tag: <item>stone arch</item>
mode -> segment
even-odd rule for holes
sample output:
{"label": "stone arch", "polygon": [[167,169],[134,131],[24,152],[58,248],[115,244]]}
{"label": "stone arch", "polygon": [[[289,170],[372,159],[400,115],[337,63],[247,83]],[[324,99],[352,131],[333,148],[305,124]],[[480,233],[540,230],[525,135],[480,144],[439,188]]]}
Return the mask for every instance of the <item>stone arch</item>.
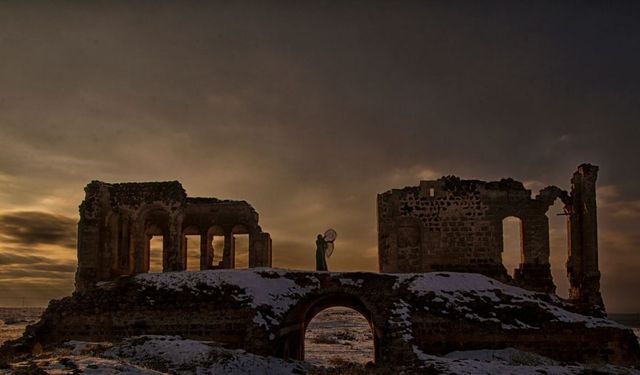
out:
{"label": "stone arch", "polygon": [[276,340],[276,355],[284,359],[304,360],[304,342],[306,330],[310,322],[317,314],[326,309],[333,307],[344,307],[352,309],[361,314],[367,321],[370,325],[374,342],[374,360],[378,363],[381,357],[382,349],[381,345],[383,320],[370,305],[363,301],[361,297],[345,292],[335,291],[337,292],[330,292],[304,300],[299,303],[293,308],[288,313],[279,332],[279,336]]}
{"label": "stone arch", "polygon": [[172,222],[170,212],[160,205],[149,205],[139,210],[137,217],[134,223],[135,247],[135,269],[136,273],[144,273],[149,272],[150,264],[150,241],[153,236],[163,236],[162,264],[162,272],[170,270],[169,263],[172,258],[171,249],[172,245],[170,229]]}

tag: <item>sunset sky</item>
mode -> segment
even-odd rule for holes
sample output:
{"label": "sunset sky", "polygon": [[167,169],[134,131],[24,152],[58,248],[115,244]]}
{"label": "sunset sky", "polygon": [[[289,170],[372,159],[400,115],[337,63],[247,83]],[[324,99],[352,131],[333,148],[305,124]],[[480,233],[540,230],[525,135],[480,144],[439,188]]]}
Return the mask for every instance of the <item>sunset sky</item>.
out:
{"label": "sunset sky", "polygon": [[[275,267],[313,269],[315,234],[333,226],[340,235],[328,267],[333,270],[377,270],[376,193],[447,175],[486,180],[514,177],[536,191],[552,183],[569,190],[569,178],[582,161],[600,165],[598,197],[603,298],[610,312],[640,311],[640,124],[640,8],[630,2],[565,1],[459,2],[443,1],[390,3],[361,1],[268,2],[58,1],[4,1],[0,3],[0,305],[41,305],[72,292],[75,267],[75,231],[84,185],[96,179],[110,182],[180,180],[189,195],[247,200],[259,211],[261,227],[272,235]],[[550,210],[554,273],[561,276],[566,254],[564,227],[557,205]]]}

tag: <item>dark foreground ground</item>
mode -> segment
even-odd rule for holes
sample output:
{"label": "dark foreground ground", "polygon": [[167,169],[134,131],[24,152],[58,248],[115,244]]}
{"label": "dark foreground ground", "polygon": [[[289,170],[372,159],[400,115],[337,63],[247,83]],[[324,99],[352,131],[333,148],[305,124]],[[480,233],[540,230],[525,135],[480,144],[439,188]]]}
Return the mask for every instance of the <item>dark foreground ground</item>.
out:
{"label": "dark foreground ground", "polygon": [[[12,369],[0,369],[0,374],[160,374],[167,373],[190,374],[221,374],[225,373],[242,374],[384,374],[395,369],[377,368],[373,363],[373,348],[371,331],[366,320],[355,311],[344,308],[331,308],[322,312],[312,320],[305,338],[305,362],[286,362],[273,358],[258,357],[249,353],[218,348],[212,343],[194,341],[168,336],[142,336],[119,344],[103,343],[70,342],[52,352],[48,352],[15,364]],[[638,369],[624,368],[602,365],[583,365],[575,363],[562,363],[540,356],[511,349],[455,352],[443,357],[425,356],[425,366],[419,373],[438,374],[590,374],[640,374]],[[36,322],[44,309],[38,308],[0,308],[0,343],[20,336],[27,325]],[[633,328],[640,337],[640,314],[611,314],[610,318]]]}

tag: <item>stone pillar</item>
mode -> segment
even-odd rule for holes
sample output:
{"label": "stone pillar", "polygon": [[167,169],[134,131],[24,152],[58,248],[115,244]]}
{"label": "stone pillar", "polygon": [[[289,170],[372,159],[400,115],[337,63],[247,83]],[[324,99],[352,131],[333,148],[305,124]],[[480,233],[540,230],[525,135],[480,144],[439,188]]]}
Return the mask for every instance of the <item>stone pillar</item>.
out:
{"label": "stone pillar", "polygon": [[151,236],[146,235],[143,224],[136,222],[132,225],[133,233],[134,264],[133,267],[135,274],[149,272],[149,262],[150,242]]}
{"label": "stone pillar", "polygon": [[[180,252],[186,254],[188,253],[188,240],[187,236],[183,234],[182,237],[181,245],[181,249]],[[188,267],[188,263],[184,263],[187,264]]]}
{"label": "stone pillar", "polygon": [[256,264],[260,264],[260,257],[262,250],[260,244],[256,244],[256,235],[253,231],[249,233],[248,254],[248,268],[252,268],[256,267]]}
{"label": "stone pillar", "polygon": [[250,236],[249,261],[249,268],[260,267],[271,267],[272,263],[271,258],[271,248],[272,244],[271,239],[269,233],[258,232]]}
{"label": "stone pillar", "polygon": [[224,236],[225,238],[224,242],[223,257],[223,268],[227,269],[231,269],[235,268],[234,244],[233,243],[234,239],[233,235],[229,232],[225,232]]}
{"label": "stone pillar", "polygon": [[574,174],[572,180],[572,206],[570,218],[570,252],[567,264],[567,270],[571,287],[569,297],[583,313],[598,315],[604,314],[604,306],[600,292],[600,275],[598,261],[597,219],[596,198],[596,184],[598,167],[588,164],[582,164]]}
{"label": "stone pillar", "polygon": [[269,233],[261,233],[263,248],[263,253],[264,255],[262,259],[262,264],[259,266],[266,267],[272,267],[272,240]]}
{"label": "stone pillar", "polygon": [[549,259],[550,255],[549,234],[549,222],[545,212],[546,208],[524,216],[522,223],[522,258],[520,266],[514,276],[516,283],[527,289],[548,293],[555,293],[555,286],[552,279],[551,270]]}
{"label": "stone pillar", "polygon": [[186,270],[186,247],[181,247],[182,240],[181,222],[175,217],[171,217],[169,224],[168,233],[164,233],[163,238],[163,272],[178,271]]}
{"label": "stone pillar", "polygon": [[120,237],[120,221],[119,214],[114,213],[107,219],[107,224],[104,248],[105,254],[107,254],[110,268],[107,274],[107,281],[123,274],[119,264],[119,257],[120,247],[119,243]]}
{"label": "stone pillar", "polygon": [[94,286],[97,281],[100,281],[100,274],[106,269],[110,268],[110,261],[105,264],[104,259],[101,254],[104,250],[103,246],[106,235],[106,217],[109,212],[107,204],[109,197],[109,193],[104,184],[97,181],[93,181],[85,187],[85,198],[79,207],[80,219],[78,223],[77,244],[77,249],[78,265],[75,277],[75,284],[76,290],[81,292]]}
{"label": "stone pillar", "polygon": [[210,269],[212,264],[213,258],[213,249],[211,244],[212,238],[206,231],[200,234],[200,270]]}
{"label": "stone pillar", "polygon": [[78,267],[76,272],[75,281],[76,291],[85,291],[93,286],[97,280],[97,276],[99,244],[99,236],[96,223],[96,220],[81,219],[78,225],[78,242]]}
{"label": "stone pillar", "polygon": [[133,255],[131,251],[131,236],[130,219],[128,215],[124,214],[121,217],[119,228],[118,259],[118,268],[122,274],[131,274],[135,272],[133,267],[134,263]]}

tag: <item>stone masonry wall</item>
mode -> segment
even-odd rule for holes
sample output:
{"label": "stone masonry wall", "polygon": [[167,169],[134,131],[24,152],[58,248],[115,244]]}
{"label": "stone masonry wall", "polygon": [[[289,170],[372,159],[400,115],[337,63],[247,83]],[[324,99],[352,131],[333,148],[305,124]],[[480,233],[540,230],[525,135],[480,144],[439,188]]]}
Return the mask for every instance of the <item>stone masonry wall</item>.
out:
{"label": "stone masonry wall", "polygon": [[249,270],[216,270],[137,275],[110,282],[50,304],[39,323],[29,327],[21,340],[7,343],[0,351],[0,361],[39,346],[50,347],[69,340],[96,341],[117,341],[130,336],[147,334],[178,335],[188,338],[218,342],[230,348],[241,348],[257,354],[283,358],[304,359],[304,334],[314,315],[327,308],[344,305],[357,311],[371,324],[376,362],[383,365],[405,364],[417,360],[417,351],[429,354],[443,354],[451,351],[510,347],[538,353],[563,361],[603,362],[621,364],[638,364],[640,349],[633,331],[609,320],[577,314],[568,310],[571,306],[548,294],[532,292],[506,285],[478,274],[446,273],[402,274],[305,272],[260,268]]}
{"label": "stone masonry wall", "polygon": [[[545,267],[548,263],[549,254],[548,221],[545,215],[549,205],[542,200],[531,199],[531,192],[520,183],[511,179],[488,183],[479,181],[461,180],[455,177],[446,177],[436,181],[422,181],[420,186],[394,190],[378,196],[378,211],[380,268],[381,272],[425,272],[442,270],[468,272],[479,272],[506,282],[509,278],[502,264],[503,239],[502,222],[505,217],[514,216],[521,219],[523,235],[522,262]],[[533,288],[545,291],[553,291],[549,269]]]}
{"label": "stone masonry wall", "polygon": [[[245,201],[220,200],[213,198],[189,198],[179,182],[119,183],[115,184],[93,181],[85,187],[86,196],[80,207],[80,220],[78,224],[78,267],[76,275],[76,290],[83,291],[93,287],[96,282],[112,280],[121,276],[148,272],[150,268],[150,241],[153,236],[163,236],[162,268],[164,272],[185,270],[187,266],[187,235],[200,235],[200,269],[235,268],[235,242],[233,236],[239,234],[249,234],[249,267],[271,266],[271,239],[268,233],[264,233],[258,224],[258,213]],[[213,265],[214,251],[212,243],[214,235],[224,236],[224,249],[216,249],[222,253],[222,262]]]}
{"label": "stone masonry wall", "polygon": [[[557,198],[564,203],[569,230],[568,271],[571,286],[570,299],[581,306],[582,311],[602,315],[604,308],[599,291],[599,281],[595,189],[598,167],[583,163],[574,175],[570,193],[554,186],[543,189],[533,198],[530,190],[525,189],[522,183],[511,179],[489,182],[462,179],[452,176],[433,181],[421,181],[419,186],[394,189],[378,195],[378,225],[379,267],[381,272],[419,272],[442,271],[475,272],[536,291],[555,292],[555,287],[551,275],[549,260],[549,223],[546,214]],[[503,241],[503,219],[516,216],[521,222],[521,262],[516,270],[506,270],[502,263]]]}

